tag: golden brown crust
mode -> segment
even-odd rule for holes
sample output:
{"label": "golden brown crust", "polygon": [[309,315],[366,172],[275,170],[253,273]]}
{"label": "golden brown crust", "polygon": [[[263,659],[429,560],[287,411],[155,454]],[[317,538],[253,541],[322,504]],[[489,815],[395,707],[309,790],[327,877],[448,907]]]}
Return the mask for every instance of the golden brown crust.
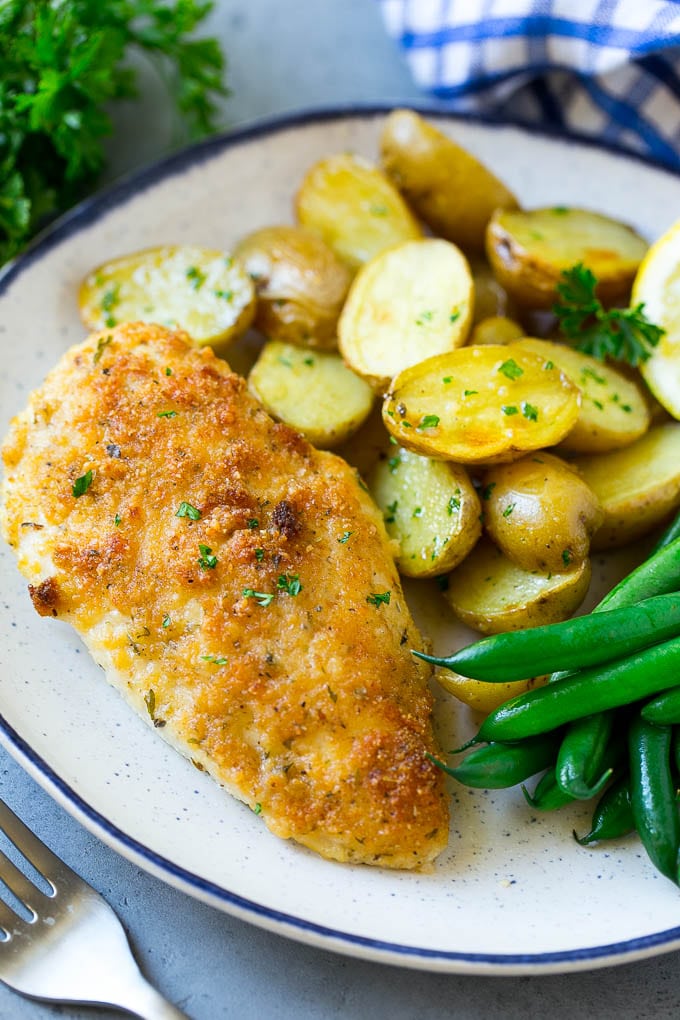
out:
{"label": "golden brown crust", "polygon": [[273,422],[248,393],[244,382],[208,349],[192,349],[181,334],[142,324],[128,324],[92,337],[67,353],[13,425],[3,450],[6,472],[3,530],[32,586],[35,608],[71,621],[124,694],[168,739],[263,816],[271,829],[335,859],[409,868],[433,859],[447,842],[447,809],[441,774],[425,755],[434,750],[427,672],[409,653],[422,642],[406,607],[380,516],[343,460],[315,450],[290,428]]}

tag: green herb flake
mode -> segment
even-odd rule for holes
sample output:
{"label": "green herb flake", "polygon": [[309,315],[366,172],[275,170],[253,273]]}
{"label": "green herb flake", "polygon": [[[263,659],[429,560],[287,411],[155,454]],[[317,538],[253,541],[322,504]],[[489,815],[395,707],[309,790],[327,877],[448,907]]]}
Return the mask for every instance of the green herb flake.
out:
{"label": "green herb flake", "polygon": [[153,688],[150,688],[144,696],[144,701],[146,705],[147,711],[151,719],[155,722],[155,709],[156,705],[155,692]]}
{"label": "green herb flake", "polygon": [[255,558],[257,562],[262,562],[264,558],[264,548],[256,548],[254,552]]}
{"label": "green herb flake", "polygon": [[303,363],[307,366],[313,366],[315,363],[315,358],[312,356],[308,356],[303,359]]}
{"label": "green herb flake", "polygon": [[189,282],[192,289],[195,290],[200,290],[206,279],[206,274],[197,267],[195,266],[189,266],[186,271],[186,277]]}
{"label": "green herb flake", "polygon": [[293,366],[292,362],[288,359],[282,356],[279,356],[277,360],[278,360],[278,362],[286,367],[292,368]]}
{"label": "green herb flake", "polygon": [[337,539],[338,543],[342,544],[346,544],[353,533],[352,531],[345,531],[341,537]]}
{"label": "green herb flake", "polygon": [[167,376],[171,376],[172,374],[172,369],[168,366],[166,366],[165,371],[165,375]]}
{"label": "green herb flake", "polygon": [[117,512],[114,517],[114,524],[116,527],[120,526],[121,521],[121,517]]}
{"label": "green herb flake", "polygon": [[91,485],[93,480],[93,472],[91,468],[81,476],[76,479],[72,486],[72,493],[75,498],[79,498],[87,492]]}
{"label": "green herb flake", "polygon": [[242,597],[248,599],[253,598],[261,607],[268,607],[274,599],[274,594],[270,593],[259,592],[252,588],[246,587],[242,591]]}
{"label": "green herb flake", "polygon": [[97,345],[93,358],[93,364],[97,364],[100,360],[106,348],[111,344],[113,337],[109,335],[109,336],[98,338]]}
{"label": "green herb flake", "polygon": [[175,514],[176,517],[181,518],[185,517],[195,521],[201,520],[201,511],[189,503],[182,500]]}
{"label": "green herb flake", "polygon": [[460,317],[461,313],[460,309],[454,309],[449,316],[449,322],[452,324],[456,322]]}
{"label": "green herb flake", "polygon": [[253,813],[258,816],[262,814],[262,806],[260,802],[256,803],[253,809]]}
{"label": "green herb flake", "polygon": [[486,501],[490,499],[493,490],[496,486],[496,482],[491,482],[482,489],[482,499]]}
{"label": "green herb flake", "polygon": [[446,376],[442,378],[442,380],[443,384],[447,385],[451,383],[454,377],[450,376]]}
{"label": "green herb flake", "polygon": [[400,455],[397,455],[388,459],[388,466],[390,473],[395,474],[399,467],[401,463],[401,459]]}
{"label": "green herb flake", "polygon": [[554,363],[550,360],[549,360],[544,363],[543,368],[546,371],[553,370],[555,367]]}
{"label": "green herb flake", "polygon": [[510,416],[518,414],[519,412],[517,407],[513,405],[503,405],[501,409],[506,416]]}
{"label": "green herb flake", "polygon": [[218,560],[216,556],[212,553],[212,549],[208,546],[202,543],[199,543],[199,554],[198,563],[202,570],[213,569],[217,566]]}
{"label": "green herb flake", "polygon": [[291,596],[295,597],[300,593],[303,587],[300,582],[298,574],[283,574],[278,577],[277,584],[277,588],[286,592]]}
{"label": "green herb flake", "polygon": [[398,500],[395,499],[392,503],[387,505],[386,509],[386,513],[384,517],[386,523],[394,523],[396,519],[395,516],[397,510],[398,504]]}
{"label": "green herb flake", "polygon": [[593,367],[588,366],[584,366],[581,370],[581,375],[585,378],[590,378],[599,384],[606,384],[606,379],[592,368]]}
{"label": "green herb flake", "polygon": [[233,297],[233,292],[230,290],[215,289],[213,292],[215,296],[228,302],[231,302]]}
{"label": "green herb flake", "polygon": [[464,397],[465,397],[478,394],[478,390],[465,389],[464,392]]}
{"label": "green herb flake", "polygon": [[423,510],[422,507],[417,507],[413,509],[412,518],[417,519],[421,518],[423,514]]}
{"label": "green herb flake", "polygon": [[460,498],[453,496],[448,500],[447,507],[447,512],[449,516],[453,515],[454,511],[459,511],[461,506]]}
{"label": "green herb flake", "polygon": [[434,313],[430,310],[426,310],[421,312],[415,322],[416,325],[421,326],[432,321]]}
{"label": "green herb flake", "polygon": [[169,614],[165,613],[163,617],[162,624],[162,628],[166,629],[170,626],[171,622],[171,618],[170,618]]}
{"label": "green herb flake", "polygon": [[220,655],[207,654],[199,656],[202,661],[211,663],[219,666],[227,664],[227,657]]}
{"label": "green herb flake", "polygon": [[604,406],[602,402],[596,399],[592,398],[591,397],[592,402],[596,408],[597,407],[600,411],[604,410]]}
{"label": "green herb flake", "polygon": [[502,363],[497,370],[508,378],[508,379],[515,380],[519,378],[524,374],[524,370],[517,364],[515,360],[511,358]]}
{"label": "green herb flake", "polygon": [[259,528],[259,519],[252,518],[247,521],[247,528],[250,530],[255,530]]}
{"label": "green herb flake", "polygon": [[513,512],[517,503],[511,503],[506,506],[503,512],[502,516],[505,518],[510,517]]}
{"label": "green herb flake", "polygon": [[382,604],[389,604],[391,596],[391,592],[389,590],[382,593],[372,593],[366,597],[366,602],[377,607],[378,607]]}
{"label": "green herb flake", "polygon": [[528,402],[523,401],[521,405],[523,417],[528,420],[537,422],[539,413],[538,408]]}
{"label": "green herb flake", "polygon": [[633,409],[631,405],[627,404],[621,404],[621,410],[625,412],[626,413],[632,413]]}
{"label": "green herb flake", "polygon": [[572,553],[570,549],[566,548],[562,552],[562,560],[565,566],[570,564],[572,560]]}
{"label": "green herb flake", "polygon": [[177,416],[178,412],[174,410],[168,410],[157,413],[157,417],[162,418],[169,418],[167,419],[173,418]]}
{"label": "green herb flake", "polygon": [[417,427],[416,431],[422,431],[438,427],[441,418],[435,414],[428,414],[423,417]]}

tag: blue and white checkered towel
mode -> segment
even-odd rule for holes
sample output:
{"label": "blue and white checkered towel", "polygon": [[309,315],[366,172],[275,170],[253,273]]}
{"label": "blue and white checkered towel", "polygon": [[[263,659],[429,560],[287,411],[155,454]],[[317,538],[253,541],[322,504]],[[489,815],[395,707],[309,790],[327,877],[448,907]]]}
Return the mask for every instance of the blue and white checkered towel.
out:
{"label": "blue and white checkered towel", "polygon": [[680,170],[680,2],[658,2],[654,0],[379,0],[388,30],[402,45],[416,82],[452,110],[493,113],[517,121],[542,124],[587,135],[637,151]]}

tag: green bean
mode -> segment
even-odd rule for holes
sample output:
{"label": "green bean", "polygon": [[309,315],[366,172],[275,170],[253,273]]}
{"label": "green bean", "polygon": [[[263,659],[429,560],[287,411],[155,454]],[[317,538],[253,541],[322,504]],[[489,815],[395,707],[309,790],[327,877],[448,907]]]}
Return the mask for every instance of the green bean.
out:
{"label": "green bean", "polygon": [[585,846],[597,841],[616,839],[620,838],[634,831],[635,827],[631,803],[630,778],[626,771],[606,789],[599,800],[593,812],[590,831],[581,837],[574,833],[575,838],[579,844]]}
{"label": "green bean", "polygon": [[680,537],[680,514],[679,512],[662,533],[657,540],[650,553],[653,554],[668,545],[677,538]]}
{"label": "green bean", "polygon": [[640,712],[646,721],[660,725],[680,724],[680,687],[675,687],[664,692],[645,704]]}
{"label": "green bean", "polygon": [[438,658],[414,651],[416,656],[434,664],[457,672],[462,675],[486,682],[510,682],[557,671],[579,669],[608,662],[669,639],[680,634],[680,594],[673,593],[648,599],[633,606],[575,618],[554,624],[494,635],[476,642],[445,658]]}
{"label": "green bean", "polygon": [[554,734],[549,737],[543,736],[512,745],[493,743],[477,747],[463,759],[459,765],[452,767],[445,764],[435,758],[431,758],[442,770],[465,785],[477,788],[490,789],[498,789],[511,787],[542,771],[554,763],[557,748]]}
{"label": "green bean", "polygon": [[636,828],[651,861],[659,871],[674,882],[678,881],[677,861],[680,844],[680,823],[671,771],[671,726],[661,727],[649,723],[639,716],[632,721],[629,731],[629,756],[631,780],[631,805]]}
{"label": "green bean", "polygon": [[476,737],[477,742],[503,741],[514,742],[555,729],[578,718],[631,703],[676,685],[680,666],[680,637],[641,651],[603,667],[593,667],[514,697],[489,714],[480,727]]}
{"label": "green bean", "polygon": [[599,794],[611,776],[613,768],[622,751],[619,741],[613,744],[611,739],[614,721],[614,711],[606,711],[578,719],[570,724],[561,743],[556,764],[556,781],[563,791],[576,799],[586,800]]}
{"label": "green bean", "polygon": [[573,803],[575,798],[564,791],[558,784],[556,778],[556,770],[554,766],[546,771],[534,788],[533,794],[529,792],[523,783],[521,788],[527,803],[536,810],[541,811],[557,810],[569,803]]}
{"label": "green bean", "polygon": [[601,611],[605,609],[616,609],[629,606],[648,598],[680,590],[680,539],[674,539],[654,553],[632,572],[624,578],[603,598],[593,611]]}

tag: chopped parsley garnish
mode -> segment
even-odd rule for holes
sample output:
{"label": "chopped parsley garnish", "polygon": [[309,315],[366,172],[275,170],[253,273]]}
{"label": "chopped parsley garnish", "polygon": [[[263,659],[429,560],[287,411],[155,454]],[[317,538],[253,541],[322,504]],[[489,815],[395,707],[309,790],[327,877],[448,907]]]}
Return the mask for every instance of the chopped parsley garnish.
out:
{"label": "chopped parsley garnish", "polygon": [[228,659],[224,656],[220,655],[214,655],[208,654],[206,655],[201,655],[200,657],[202,661],[209,662],[219,666],[227,664]]}
{"label": "chopped parsley garnish", "polygon": [[388,459],[388,465],[389,469],[392,474],[396,473],[398,468],[401,463],[401,459],[400,454]]}
{"label": "chopped parsley garnish", "polygon": [[175,514],[176,517],[181,518],[186,517],[194,521],[201,519],[201,511],[189,503],[182,500]]}
{"label": "chopped parsley garnish", "polygon": [[448,515],[453,515],[454,510],[460,510],[461,505],[460,501],[456,496],[451,496],[447,504],[447,511]]}
{"label": "chopped parsley garnish", "polygon": [[422,326],[427,322],[431,322],[433,318],[433,313],[431,310],[427,310],[420,313],[419,317],[415,321],[416,325]]}
{"label": "chopped parsley garnish", "polygon": [[202,286],[206,279],[206,274],[197,267],[195,266],[190,266],[186,271],[186,276],[193,290],[198,290]]}
{"label": "chopped parsley garnish", "polygon": [[544,363],[543,370],[553,370],[555,367],[554,363],[550,360],[549,360]]}
{"label": "chopped parsley garnish", "polygon": [[262,806],[259,802],[257,803],[256,803],[253,809],[254,814],[259,816],[262,812]]}
{"label": "chopped parsley garnish", "polygon": [[452,381],[453,376],[446,376],[442,378],[442,382],[446,385],[450,384]]}
{"label": "chopped parsley garnish", "polygon": [[154,688],[152,688],[144,695],[144,699],[147,709],[147,711],[151,719],[155,722],[155,709],[156,705]]}
{"label": "chopped parsley garnish", "polygon": [[412,518],[417,519],[418,519],[423,516],[423,511],[422,507],[417,507],[413,509]]}
{"label": "chopped parsley garnish", "polygon": [[162,418],[174,418],[178,412],[174,410],[168,410],[157,413],[157,417]]}
{"label": "chopped parsley garnish", "polygon": [[449,318],[449,322],[453,324],[460,318],[461,313],[459,309],[455,309],[450,313]]}
{"label": "chopped parsley garnish", "polygon": [[263,607],[266,607],[270,605],[274,598],[274,594],[261,592],[257,591],[252,588],[247,587],[242,589],[242,598],[252,598],[256,600],[257,604]]}
{"label": "chopped parsley garnish", "polygon": [[93,472],[90,468],[86,473],[76,479],[72,486],[72,493],[75,498],[79,498],[87,492],[91,485],[93,480]]}
{"label": "chopped parsley garnish", "polygon": [[440,416],[433,414],[428,414],[423,417],[417,427],[417,431],[422,431],[427,429],[436,428],[440,422]]}
{"label": "chopped parsley garnish", "polygon": [[315,360],[313,356],[308,356],[303,359],[303,363],[307,366],[312,366],[315,364]]}
{"label": "chopped parsley garnish", "polygon": [[168,613],[165,613],[162,622],[162,627],[167,629],[170,625],[171,623],[171,619]]}
{"label": "chopped parsley garnish", "polygon": [[256,548],[254,552],[256,561],[258,562],[262,562],[264,558],[264,549],[260,548]]}
{"label": "chopped parsley garnish", "polygon": [[478,391],[476,390],[465,389],[464,392],[464,396],[466,397],[472,395],[478,394]]}
{"label": "chopped parsley garnish", "polygon": [[259,528],[259,519],[252,518],[247,521],[247,527],[251,530],[255,530]]}
{"label": "chopped parsley garnish", "polygon": [[521,406],[523,415],[526,419],[534,422],[538,420],[538,408],[528,402],[523,401]]}
{"label": "chopped parsley garnish", "polygon": [[165,371],[165,375],[167,376],[171,376],[172,374],[172,369],[168,366],[166,366]]}
{"label": "chopped parsley garnish", "polygon": [[391,596],[391,592],[389,590],[382,593],[372,593],[366,597],[366,601],[370,604],[378,607],[382,604],[389,604]]}
{"label": "chopped parsley garnish", "polygon": [[504,414],[508,416],[515,415],[519,413],[517,407],[513,405],[503,405],[501,409]]}
{"label": "chopped parsley garnish", "polygon": [[513,358],[507,360],[499,366],[498,371],[505,375],[509,379],[514,380],[519,378],[524,374],[524,370],[517,363]]}
{"label": "chopped parsley garnish", "polygon": [[215,289],[213,293],[216,297],[221,298],[228,302],[232,300],[233,296],[233,292],[230,290]]}
{"label": "chopped parsley garnish", "polygon": [[388,504],[386,508],[387,512],[384,519],[386,523],[395,523],[395,516],[398,505],[398,500],[394,500],[391,504]]}
{"label": "chopped parsley garnish", "polygon": [[109,335],[106,337],[100,337],[97,342],[97,346],[93,358],[93,364],[97,364],[100,360],[107,346],[111,344],[113,337]]}
{"label": "chopped parsley garnish", "polygon": [[277,588],[285,591],[292,596],[298,596],[303,587],[300,582],[298,574],[288,575],[290,574],[283,574],[278,577],[277,584]]}
{"label": "chopped parsley garnish", "polygon": [[217,557],[212,553],[212,549],[208,546],[202,543],[199,543],[199,551],[200,555],[198,560],[199,566],[203,569],[214,569],[218,562]]}
{"label": "chopped parsley garnish", "polygon": [[345,531],[341,537],[337,539],[338,543],[342,544],[346,544],[353,533],[352,531]]}
{"label": "chopped parsley garnish", "polygon": [[561,272],[562,280],[556,287],[560,299],[552,308],[558,319],[561,332],[568,339],[574,341],[579,349],[603,361],[608,357],[636,366],[650,358],[652,348],[658,344],[665,331],[648,320],[644,312],[644,302],[627,309],[605,309],[596,294],[597,279],[590,269],[581,263]]}
{"label": "chopped parsley garnish", "polygon": [[116,284],[104,293],[101,302],[101,308],[103,312],[107,313],[105,319],[105,325],[109,328],[116,326],[116,319],[111,313],[119,301],[119,295],[120,285]]}
{"label": "chopped parsley garnish", "polygon": [[581,370],[581,375],[587,378],[592,378],[596,382],[600,384],[606,384],[606,379],[589,366],[584,366]]}
{"label": "chopped parsley garnish", "polygon": [[117,528],[119,526],[121,522],[121,518],[119,514],[117,512],[114,517],[114,524]]}
{"label": "chopped parsley garnish", "polygon": [[565,565],[570,565],[572,558],[572,554],[570,549],[566,548],[562,552],[562,560]]}
{"label": "chopped parsley garnish", "polygon": [[490,500],[493,489],[497,486],[495,482],[491,482],[482,489],[482,500]]}
{"label": "chopped parsley garnish", "polygon": [[511,503],[506,506],[503,512],[502,517],[506,518],[510,516],[514,510],[516,505],[515,503]]}

